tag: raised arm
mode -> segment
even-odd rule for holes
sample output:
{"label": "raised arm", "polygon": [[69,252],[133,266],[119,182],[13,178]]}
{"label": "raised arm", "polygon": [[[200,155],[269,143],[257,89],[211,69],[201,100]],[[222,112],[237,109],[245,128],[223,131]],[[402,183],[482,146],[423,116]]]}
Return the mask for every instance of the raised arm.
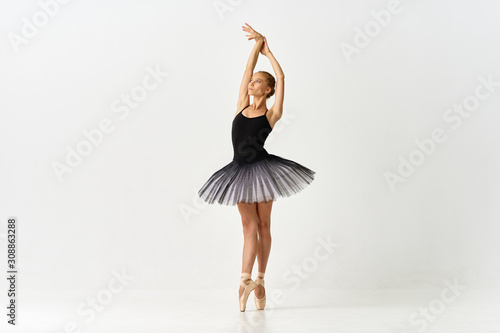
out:
{"label": "raised arm", "polygon": [[284,94],[284,74],[282,69],[278,62],[270,50],[268,46],[267,40],[264,36],[264,45],[262,49],[262,53],[269,59],[273,68],[276,78],[275,102],[274,102],[273,106],[269,109],[273,117],[280,119],[282,115],[283,110]]}
{"label": "raised arm", "polygon": [[245,70],[240,87],[236,113],[249,104],[250,99],[248,93],[248,85],[250,81],[258,59],[259,53],[261,49],[264,42],[263,36],[254,30],[247,24],[248,27],[243,27],[243,31],[244,30],[250,33],[248,40],[255,39],[256,42],[249,56]]}

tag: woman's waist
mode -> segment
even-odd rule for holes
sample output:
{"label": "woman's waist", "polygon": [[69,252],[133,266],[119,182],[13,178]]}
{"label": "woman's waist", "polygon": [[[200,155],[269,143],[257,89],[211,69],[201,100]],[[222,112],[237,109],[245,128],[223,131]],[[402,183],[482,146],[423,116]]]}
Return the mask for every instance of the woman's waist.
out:
{"label": "woman's waist", "polygon": [[257,148],[254,147],[250,148],[246,148],[242,150],[239,150],[235,149],[234,151],[233,160],[236,161],[244,163],[252,163],[257,162],[267,157],[269,154],[265,148],[261,147]]}

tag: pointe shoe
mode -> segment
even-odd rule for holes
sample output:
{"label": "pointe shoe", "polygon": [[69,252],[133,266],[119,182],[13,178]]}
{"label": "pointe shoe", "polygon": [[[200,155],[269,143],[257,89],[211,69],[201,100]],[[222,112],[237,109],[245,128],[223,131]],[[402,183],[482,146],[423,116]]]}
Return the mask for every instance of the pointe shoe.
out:
{"label": "pointe shoe", "polygon": [[[240,311],[243,312],[246,310],[246,305],[248,297],[251,291],[254,290],[257,285],[251,278],[251,274],[249,273],[242,273],[240,281],[240,285],[245,288],[244,292],[243,293],[239,299],[239,303]],[[248,284],[244,284],[246,283],[244,281],[248,280],[249,278]]]}
{"label": "pointe shoe", "polygon": [[[265,296],[261,299],[257,298],[254,290],[254,299],[256,307],[258,310],[262,310],[265,308],[266,302],[266,296],[264,295]],[[264,279],[264,273],[259,272],[255,281],[256,285],[261,285],[264,289],[265,285]]]}

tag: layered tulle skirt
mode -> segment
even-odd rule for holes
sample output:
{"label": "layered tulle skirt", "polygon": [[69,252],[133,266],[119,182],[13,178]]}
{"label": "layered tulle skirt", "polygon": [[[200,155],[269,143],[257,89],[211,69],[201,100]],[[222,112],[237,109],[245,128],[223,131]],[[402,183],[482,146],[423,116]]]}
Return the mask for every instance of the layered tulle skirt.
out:
{"label": "layered tulle skirt", "polygon": [[213,174],[198,192],[199,197],[210,204],[217,203],[221,205],[233,206],[240,202],[250,203],[274,201],[281,197],[288,197],[299,192],[311,184],[314,179],[315,172],[304,166],[298,163],[270,153],[266,158],[257,162],[248,164],[238,162],[234,160]]}

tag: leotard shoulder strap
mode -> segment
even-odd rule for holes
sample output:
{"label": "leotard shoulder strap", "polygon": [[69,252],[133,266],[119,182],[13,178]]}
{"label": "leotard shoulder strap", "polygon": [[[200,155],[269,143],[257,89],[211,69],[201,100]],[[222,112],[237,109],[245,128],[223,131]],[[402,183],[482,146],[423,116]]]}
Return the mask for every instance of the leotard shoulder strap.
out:
{"label": "leotard shoulder strap", "polygon": [[248,105],[242,109],[239,113],[242,113],[244,109],[245,109],[249,106],[251,105]]}

